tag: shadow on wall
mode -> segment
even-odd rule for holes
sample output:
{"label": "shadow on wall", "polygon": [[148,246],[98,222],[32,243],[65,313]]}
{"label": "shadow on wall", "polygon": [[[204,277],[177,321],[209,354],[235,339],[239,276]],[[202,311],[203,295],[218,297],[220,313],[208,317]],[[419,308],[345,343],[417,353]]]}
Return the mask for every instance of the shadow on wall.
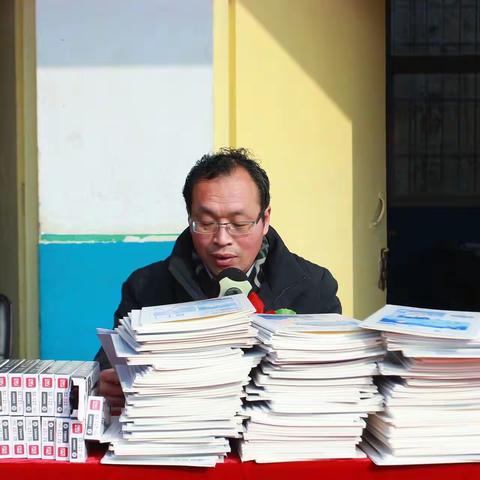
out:
{"label": "shadow on wall", "polygon": [[[343,136],[325,138],[323,128],[327,127],[322,111],[318,111],[318,123],[312,115],[310,124],[303,124],[301,109],[290,111],[282,110],[282,97],[274,87],[276,78],[283,78],[282,61],[278,62],[278,70],[265,50],[263,59],[255,63],[255,75],[247,78],[272,85],[272,100],[268,99],[269,91],[265,88],[266,104],[276,106],[284,123],[278,123],[280,135],[288,138],[289,131],[305,130],[307,139],[323,138],[329,148],[323,149],[322,143],[315,144],[316,151],[308,164],[303,162],[300,179],[307,183],[318,177],[319,165],[331,175],[333,183],[346,188],[335,197],[335,192],[325,199],[320,192],[317,197],[322,202],[332,201],[333,210],[351,195],[351,204],[346,207],[351,213],[351,224],[340,227],[333,221],[328,226],[330,235],[343,234],[346,230],[352,237],[352,249],[344,258],[351,258],[354,264],[346,266],[342,258],[335,261],[345,272],[343,283],[352,282],[354,313],[361,318],[371,312],[372,304],[378,305],[384,301],[384,295],[376,286],[378,279],[378,263],[381,248],[386,246],[385,223],[375,230],[367,228],[375,217],[379,192],[385,192],[386,167],[385,149],[385,2],[376,0],[319,1],[315,0],[238,0],[238,28],[242,28],[240,20],[246,16],[267,33],[282,50],[278,58],[285,58],[284,52],[318,87],[318,93],[328,98],[343,114],[349,126],[341,130]],[[322,151],[339,151],[338,146],[351,148],[351,157],[349,152],[338,158],[326,158]],[[257,109],[255,115],[259,124],[271,125],[270,112]],[[305,101],[292,84],[283,94],[293,99],[298,96]],[[329,246],[331,255],[335,258],[337,246]],[[345,170],[336,166],[336,161],[345,163]],[[300,141],[297,145],[300,154],[303,147]],[[236,34],[241,41],[241,30]],[[350,178],[353,184],[346,185]]]}
{"label": "shadow on wall", "polygon": [[[239,0],[240,4],[254,17],[297,64],[341,110],[350,121],[352,130],[353,190],[353,208],[361,215],[360,203],[362,192],[371,180],[373,172],[369,168],[369,162],[381,155],[385,156],[385,123],[378,128],[378,118],[385,118],[385,44],[379,46],[379,39],[385,39],[385,15],[384,2],[373,0],[335,2],[311,0],[297,0],[293,9],[291,0]],[[328,42],[318,42],[318,28],[322,29],[321,37],[332,40]],[[385,178],[385,164],[380,173]],[[289,14],[271,14],[284,11]],[[372,219],[363,219],[367,225]],[[283,75],[280,69],[278,75]]]}

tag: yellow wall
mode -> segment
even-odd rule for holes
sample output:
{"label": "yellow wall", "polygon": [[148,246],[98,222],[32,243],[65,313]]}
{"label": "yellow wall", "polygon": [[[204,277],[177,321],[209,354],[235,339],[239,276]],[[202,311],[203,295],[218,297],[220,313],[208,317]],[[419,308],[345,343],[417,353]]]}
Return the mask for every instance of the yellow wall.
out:
{"label": "yellow wall", "polygon": [[15,54],[16,96],[18,197],[21,208],[17,213],[19,218],[19,287],[20,295],[18,323],[18,355],[25,358],[38,358],[39,352],[38,258],[38,175],[37,148],[36,89],[36,45],[35,0],[22,0],[21,2],[15,1]]}
{"label": "yellow wall", "polygon": [[385,97],[384,2],[377,0],[233,0],[229,2],[218,0],[215,4],[215,115],[216,146],[228,145],[249,147],[268,172],[272,183],[272,220],[291,250],[330,269],[339,282],[339,293],[346,313],[362,318],[384,303],[384,293],[377,288],[379,251],[386,244],[385,221],[374,229],[368,228],[376,213],[378,192],[385,192]]}

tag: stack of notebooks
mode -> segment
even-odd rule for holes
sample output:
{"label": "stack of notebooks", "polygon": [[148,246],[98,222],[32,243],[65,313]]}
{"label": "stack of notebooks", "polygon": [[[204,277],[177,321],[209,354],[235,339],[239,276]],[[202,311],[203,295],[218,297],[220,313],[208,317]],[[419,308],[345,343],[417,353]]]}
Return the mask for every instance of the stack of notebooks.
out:
{"label": "stack of notebooks", "polygon": [[480,313],[444,311],[387,305],[362,323],[366,329],[382,330],[388,353],[384,361],[380,365],[379,389],[385,398],[385,411],[370,417],[362,448],[376,464],[387,465],[469,462],[480,461]]}
{"label": "stack of notebooks", "polygon": [[121,424],[111,427],[119,431],[102,463],[145,464],[199,466],[212,466],[222,461],[230,450],[228,438],[239,438],[243,429],[241,411],[245,385],[250,381],[249,372],[259,359],[258,353],[244,353],[242,349],[252,347],[256,342],[256,331],[251,325],[250,317],[254,309],[245,294],[180,304],[145,308],[130,313],[111,336],[112,343],[116,356],[125,363],[116,367],[126,399],[126,405],[119,420]]}
{"label": "stack of notebooks", "polygon": [[242,461],[254,460],[258,462],[278,462],[330,458],[356,458],[366,456],[358,448],[367,415],[382,409],[382,398],[373,382],[372,376],[377,373],[377,361],[384,353],[380,333],[361,329],[358,321],[333,314],[329,315],[298,315],[294,316],[266,315],[255,316],[253,324],[259,331],[259,337],[266,354],[252,375],[252,383],[247,387],[246,428],[239,450]]}

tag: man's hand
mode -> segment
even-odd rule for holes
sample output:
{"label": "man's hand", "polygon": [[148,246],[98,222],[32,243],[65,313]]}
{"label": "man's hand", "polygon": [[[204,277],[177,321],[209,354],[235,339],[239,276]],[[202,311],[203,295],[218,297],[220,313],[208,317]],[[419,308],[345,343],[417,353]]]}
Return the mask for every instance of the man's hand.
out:
{"label": "man's hand", "polygon": [[110,367],[110,369],[103,370],[100,374],[99,389],[99,395],[103,396],[109,401],[111,408],[112,414],[120,414],[120,408],[124,407],[125,399],[118,377],[114,369]]}

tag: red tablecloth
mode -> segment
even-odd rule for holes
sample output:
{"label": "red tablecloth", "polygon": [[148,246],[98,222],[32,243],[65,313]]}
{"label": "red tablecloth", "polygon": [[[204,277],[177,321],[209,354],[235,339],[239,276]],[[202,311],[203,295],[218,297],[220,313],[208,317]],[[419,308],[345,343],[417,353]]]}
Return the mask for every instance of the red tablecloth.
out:
{"label": "red tablecloth", "polygon": [[225,463],[218,465],[214,468],[192,468],[145,466],[123,466],[101,465],[100,460],[104,450],[96,450],[90,454],[89,460],[85,464],[65,463],[53,461],[19,460],[0,460],[0,480],[15,479],[21,480],[28,479],[98,480],[116,479],[167,480],[287,480],[337,480],[350,479],[354,480],[373,479],[396,480],[460,480],[471,479],[480,480],[480,464],[423,465],[419,466],[387,467],[375,466],[369,459],[355,460],[331,460],[269,464],[257,464],[253,462],[242,463],[235,457],[228,458]]}

